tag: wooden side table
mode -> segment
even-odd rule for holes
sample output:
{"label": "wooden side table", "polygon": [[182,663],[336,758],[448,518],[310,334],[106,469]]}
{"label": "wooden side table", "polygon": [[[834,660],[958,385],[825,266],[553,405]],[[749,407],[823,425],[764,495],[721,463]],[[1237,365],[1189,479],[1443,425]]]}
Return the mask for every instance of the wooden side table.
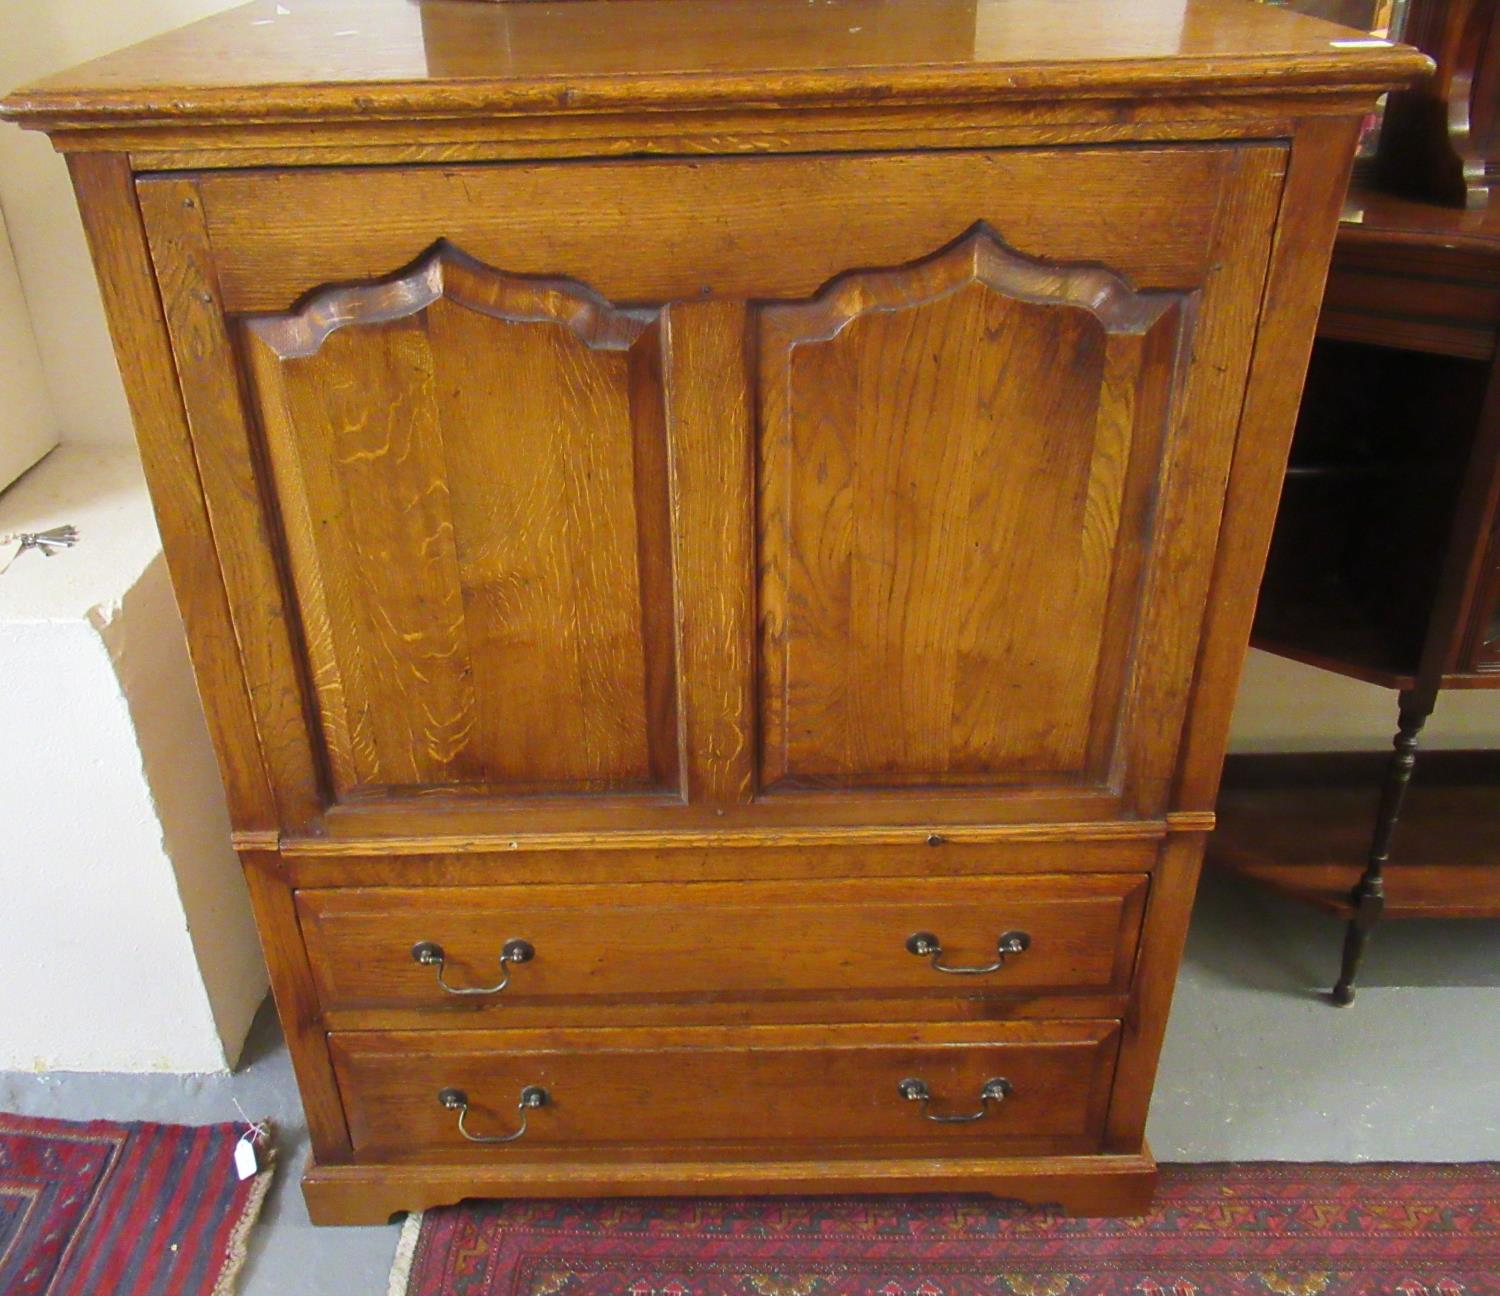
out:
{"label": "wooden side table", "polygon": [[1349,919],[1334,1003],[1349,1004],[1369,932],[1382,916],[1500,916],[1500,761],[1445,757],[1423,776],[1422,803],[1405,839],[1401,867],[1387,872],[1422,729],[1442,689],[1500,687],[1500,213],[1491,200],[1500,160],[1500,9],[1489,0],[1403,0],[1399,34],[1435,59],[1434,77],[1390,96],[1367,175],[1359,169],[1341,221],[1252,641],[1269,651],[1399,692],[1399,726],[1383,777],[1359,757],[1237,758],[1227,764],[1209,862]]}
{"label": "wooden side table", "polygon": [[1416,760],[1417,738],[1443,689],[1500,687],[1500,387],[1495,350],[1500,327],[1500,211],[1461,211],[1356,187],[1341,226],[1255,628],[1254,644],[1269,651],[1399,692],[1399,726],[1375,807],[1360,789],[1372,772],[1363,760],[1241,758],[1230,762],[1208,857],[1217,865],[1349,919],[1335,1002],[1347,1005],[1370,930],[1381,917],[1500,916],[1500,765],[1485,760],[1441,761],[1396,869],[1390,869],[1395,831]]}

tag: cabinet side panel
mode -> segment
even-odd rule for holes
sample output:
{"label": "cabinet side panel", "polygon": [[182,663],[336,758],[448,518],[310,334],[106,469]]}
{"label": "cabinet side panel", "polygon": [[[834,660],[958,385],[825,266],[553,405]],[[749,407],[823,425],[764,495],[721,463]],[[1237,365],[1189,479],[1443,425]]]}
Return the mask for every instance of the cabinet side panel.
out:
{"label": "cabinet side panel", "polygon": [[1287,164],[1285,150],[1243,150],[1223,195],[1210,248],[1215,262],[1200,294],[1181,408],[1165,458],[1169,469],[1160,487],[1156,513],[1161,545],[1146,576],[1141,622],[1133,654],[1138,665],[1127,702],[1119,762],[1131,807],[1140,816],[1160,815],[1172,807],[1171,792],[1190,706],[1198,647],[1211,601],[1213,568],[1225,538],[1220,533],[1226,487],[1240,421]]}
{"label": "cabinet side panel", "polygon": [[287,1045],[307,1121],[314,1156],[325,1163],[348,1160],[350,1147],[343,1103],[330,1060],[328,1042],[303,939],[293,893],[275,853],[253,850],[242,852],[241,860],[271,983],[272,994]]}
{"label": "cabinet side panel", "polygon": [[1222,527],[1192,690],[1191,722],[1185,734],[1172,797],[1174,810],[1212,810],[1216,797],[1234,702],[1279,499],[1338,218],[1354,157],[1359,122],[1344,118],[1312,119],[1299,125],[1292,147],[1259,316],[1231,471],[1224,500]]}
{"label": "cabinet side panel", "polygon": [[139,191],[209,515],[263,749],[285,821],[301,826],[315,821],[326,799],[323,774],[308,728],[308,703],[300,670],[301,652],[278,558],[274,510],[248,418],[231,334],[219,294],[214,256],[195,186],[185,180],[175,187]]}
{"label": "cabinet side panel", "polygon": [[278,812],[262,762],[252,709],[240,669],[239,654],[183,408],[167,331],[127,160],[107,154],[73,154],[68,161],[100,287],[175,592],[187,633],[189,650],[236,829],[250,831],[274,829]]}

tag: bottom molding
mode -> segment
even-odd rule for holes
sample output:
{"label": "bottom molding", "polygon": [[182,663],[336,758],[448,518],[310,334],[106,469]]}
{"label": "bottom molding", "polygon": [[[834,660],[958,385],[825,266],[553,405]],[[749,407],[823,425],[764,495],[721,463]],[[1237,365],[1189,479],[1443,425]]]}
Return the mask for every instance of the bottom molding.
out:
{"label": "bottom molding", "polygon": [[978,1192],[1037,1205],[1056,1204],[1072,1216],[1143,1215],[1150,1207],[1158,1171],[1147,1147],[1139,1154],[1021,1158],[804,1162],[676,1162],[621,1164],[587,1163],[515,1163],[504,1166],[381,1164],[309,1165],[302,1182],[311,1220],[318,1225],[385,1224],[392,1216],[477,1197],[697,1196],[952,1192]]}

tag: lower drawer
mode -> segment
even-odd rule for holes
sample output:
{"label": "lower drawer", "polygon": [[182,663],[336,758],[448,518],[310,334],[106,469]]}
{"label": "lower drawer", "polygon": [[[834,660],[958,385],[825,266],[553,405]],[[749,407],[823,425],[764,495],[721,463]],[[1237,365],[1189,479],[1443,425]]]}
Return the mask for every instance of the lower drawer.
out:
{"label": "lower drawer", "polygon": [[[810,1155],[1019,1155],[1097,1151],[1117,1049],[1118,1022],[1084,1020],[993,1025],[888,1025],[467,1032],[350,1032],[329,1036],[356,1156],[365,1160],[489,1160],[679,1158],[772,1159]],[[521,1106],[527,1092],[538,1105]]]}

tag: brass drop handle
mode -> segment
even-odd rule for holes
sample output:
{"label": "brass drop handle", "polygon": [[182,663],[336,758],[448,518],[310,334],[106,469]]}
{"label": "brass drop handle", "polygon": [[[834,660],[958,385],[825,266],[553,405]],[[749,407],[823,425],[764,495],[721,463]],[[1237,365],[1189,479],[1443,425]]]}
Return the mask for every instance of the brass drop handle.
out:
{"label": "brass drop handle", "polygon": [[506,942],[502,948],[499,959],[503,974],[501,979],[495,986],[461,987],[451,985],[444,979],[445,953],[441,945],[432,941],[419,941],[411,948],[411,957],[417,964],[436,967],[437,984],[448,994],[468,996],[498,994],[509,985],[511,965],[526,963],[534,958],[535,950],[531,943],[522,939],[513,939]]}
{"label": "brass drop handle", "polygon": [[439,1103],[446,1109],[458,1112],[458,1129],[462,1136],[470,1142],[489,1145],[510,1143],[519,1139],[526,1133],[529,1111],[549,1105],[550,1095],[544,1087],[529,1084],[521,1090],[517,1107],[520,1114],[520,1126],[513,1133],[502,1135],[476,1135],[465,1128],[469,1105],[466,1092],[457,1088],[443,1088],[437,1095]]}
{"label": "brass drop handle", "polygon": [[932,1096],[927,1082],[917,1078],[908,1078],[899,1082],[898,1090],[902,1098],[922,1104],[922,1115],[924,1119],[937,1123],[970,1123],[980,1120],[989,1113],[991,1103],[1000,1104],[1012,1093],[1012,1084],[1002,1076],[988,1079],[981,1089],[979,1097],[980,1107],[976,1112],[964,1114],[948,1114],[934,1113],[929,1110]]}
{"label": "brass drop handle", "polygon": [[941,960],[943,950],[939,938],[931,932],[916,932],[906,940],[906,949],[913,955],[930,958],[932,967],[942,973],[957,975],[987,975],[1004,969],[1007,958],[1017,956],[1028,950],[1032,940],[1026,931],[1013,930],[1004,933],[997,940],[997,960],[987,965],[975,966],[957,966],[944,964]]}

